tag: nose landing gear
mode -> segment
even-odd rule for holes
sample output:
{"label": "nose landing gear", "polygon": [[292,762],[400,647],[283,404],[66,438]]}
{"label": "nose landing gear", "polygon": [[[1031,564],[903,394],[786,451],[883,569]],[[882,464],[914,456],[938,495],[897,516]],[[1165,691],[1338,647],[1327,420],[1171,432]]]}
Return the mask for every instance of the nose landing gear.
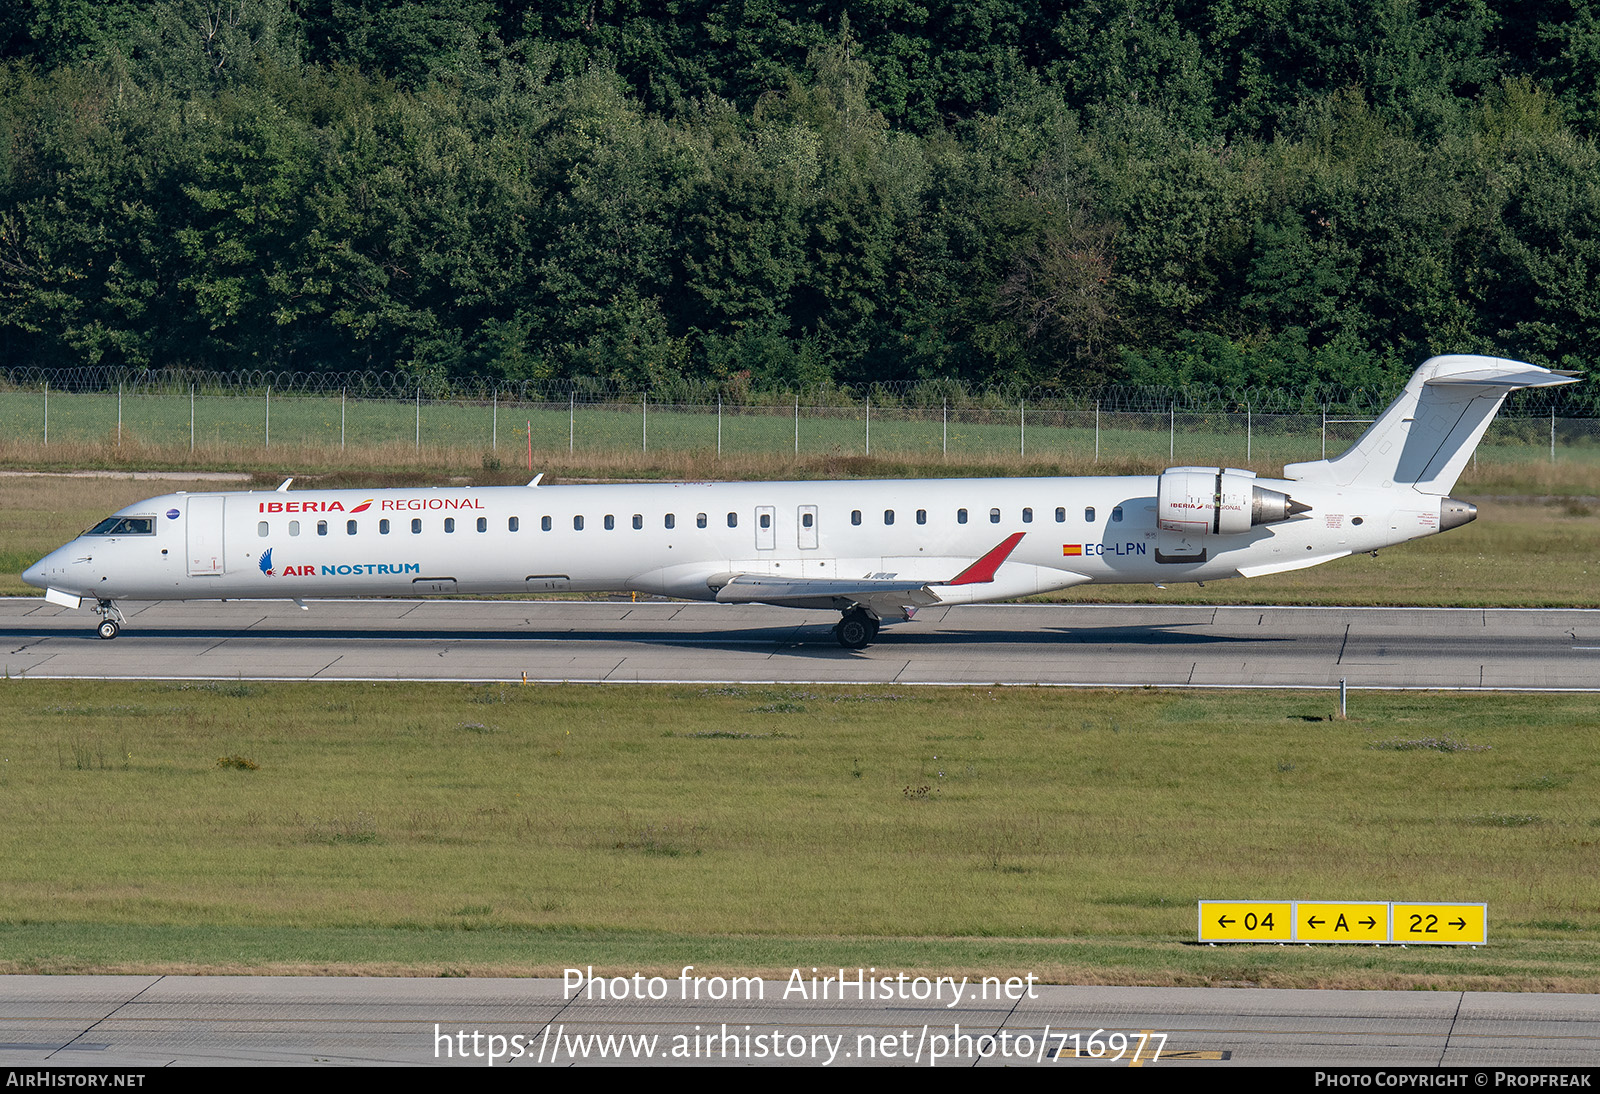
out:
{"label": "nose landing gear", "polygon": [[856,606],[845,611],[840,622],[835,626],[834,631],[837,641],[845,648],[855,650],[864,649],[874,641],[878,633],[880,624],[878,617],[862,607]]}
{"label": "nose landing gear", "polygon": [[118,635],[123,618],[122,614],[111,600],[99,599],[92,610],[103,617],[96,629],[99,638],[107,640],[113,639]]}

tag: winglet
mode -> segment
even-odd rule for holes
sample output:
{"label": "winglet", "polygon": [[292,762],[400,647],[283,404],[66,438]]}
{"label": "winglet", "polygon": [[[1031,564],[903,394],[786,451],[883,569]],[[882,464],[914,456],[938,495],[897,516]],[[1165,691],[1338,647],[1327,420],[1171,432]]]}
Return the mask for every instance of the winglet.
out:
{"label": "winglet", "polygon": [[275,492],[288,492],[290,484],[294,481],[292,477],[285,479],[276,490]]}
{"label": "winglet", "polygon": [[544,472],[540,472],[526,485],[529,487],[538,487],[543,477]]}
{"label": "winglet", "polygon": [[1026,533],[1017,531],[949,581],[941,583],[952,586],[992,582],[996,572],[1018,545]]}

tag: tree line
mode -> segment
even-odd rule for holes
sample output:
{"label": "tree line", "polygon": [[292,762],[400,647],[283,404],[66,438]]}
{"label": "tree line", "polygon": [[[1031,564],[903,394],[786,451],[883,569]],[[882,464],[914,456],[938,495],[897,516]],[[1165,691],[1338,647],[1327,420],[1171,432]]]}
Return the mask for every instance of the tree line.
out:
{"label": "tree line", "polygon": [[1600,326],[1599,7],[1581,0],[1368,2],[970,0],[960,4],[587,0],[530,5],[476,0],[22,1],[0,13],[0,349],[8,366],[395,371],[418,378],[600,378],[642,388],[688,379],[772,386],[941,380],[1078,388],[1104,382],[1384,386],[1434,352],[1487,352],[1582,369]]}

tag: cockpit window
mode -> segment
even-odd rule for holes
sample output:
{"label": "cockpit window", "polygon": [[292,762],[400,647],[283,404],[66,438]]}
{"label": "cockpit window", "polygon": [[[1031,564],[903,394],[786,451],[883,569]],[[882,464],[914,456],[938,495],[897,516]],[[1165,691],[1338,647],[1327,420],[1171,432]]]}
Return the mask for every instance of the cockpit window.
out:
{"label": "cockpit window", "polygon": [[151,517],[111,517],[102,521],[84,533],[86,535],[153,535],[155,520]]}

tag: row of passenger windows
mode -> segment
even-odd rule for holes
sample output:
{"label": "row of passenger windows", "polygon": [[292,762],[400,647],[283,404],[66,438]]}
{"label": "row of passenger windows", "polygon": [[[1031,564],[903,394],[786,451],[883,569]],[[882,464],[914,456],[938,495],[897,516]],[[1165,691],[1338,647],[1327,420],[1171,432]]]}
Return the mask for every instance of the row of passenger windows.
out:
{"label": "row of passenger windows", "polygon": [[[457,520],[451,516],[443,519],[443,531],[453,534],[457,529]],[[808,529],[814,526],[816,515],[808,510],[801,515],[802,525]],[[292,538],[301,535],[301,521],[291,520],[288,524],[288,533]],[[387,535],[393,530],[390,519],[379,519],[378,534]],[[344,523],[347,535],[358,535],[358,520],[350,519]],[[421,534],[424,522],[420,517],[410,520],[410,533]],[[617,525],[615,515],[607,514],[602,519],[605,530],[614,530]],[[761,513],[757,521],[763,530],[771,528],[771,513]],[[488,532],[488,517],[477,517],[475,522],[476,532]],[[969,509],[961,508],[956,511],[957,524],[969,523]],[[507,519],[507,531],[520,531],[520,517],[512,516]],[[577,515],[572,518],[572,527],[579,532],[585,529],[585,516]],[[259,521],[257,535],[265,539],[270,533],[269,521]],[[316,521],[316,535],[329,535],[330,522]],[[553,531],[553,518],[547,515],[540,518],[541,531]],[[632,529],[643,530],[645,517],[635,513],[631,519]],[[920,525],[928,524],[927,509],[917,509],[914,520]],[[897,516],[894,509],[883,511],[883,524],[893,525]],[[1021,510],[1022,523],[1033,523],[1034,509],[1026,507]],[[727,512],[727,527],[736,528],[740,525],[737,512]],[[1002,519],[1002,509],[990,508],[989,521],[997,525]],[[707,513],[697,513],[696,528],[705,529],[709,523]],[[852,510],[850,524],[858,526],[863,523],[863,511]],[[675,529],[675,514],[667,513],[663,519],[663,528]],[[1064,523],[1067,519],[1065,506],[1054,510],[1056,523]],[[1084,522],[1093,523],[1096,518],[1095,507],[1085,507]],[[1111,521],[1123,521],[1122,506],[1112,509]]]}
{"label": "row of passenger windows", "polygon": [[[886,509],[883,513],[883,522],[886,526],[895,524],[896,510]],[[1034,510],[1030,507],[1024,507],[1021,512],[1022,523],[1032,523],[1034,519]],[[997,524],[1002,521],[1002,511],[998,508],[990,508],[989,513],[989,522]],[[928,520],[928,510],[919,508],[915,513],[916,524],[925,525]],[[962,508],[957,510],[956,518],[959,525],[969,523],[969,510]],[[1095,507],[1085,507],[1084,512],[1084,522],[1093,523],[1097,517]],[[1055,522],[1064,523],[1067,519],[1067,508],[1058,506],[1055,510]],[[859,510],[853,510],[851,514],[851,524],[860,526],[863,522],[863,513]],[[1121,522],[1123,518],[1122,506],[1113,507],[1111,518],[1113,522]]]}
{"label": "row of passenger windows", "polygon": [[[288,522],[288,534],[292,537],[300,536],[302,530],[300,521],[292,520]],[[353,518],[345,522],[345,531],[349,536],[358,534],[359,522]],[[330,529],[329,521],[317,521],[315,531],[318,536],[328,536]],[[388,519],[379,519],[378,530],[380,534],[387,535],[392,531],[392,522]],[[423,519],[414,517],[410,522],[410,530],[414,535],[423,532]],[[265,538],[270,534],[270,523],[261,520],[258,524],[258,536]],[[512,516],[507,519],[508,531],[517,532],[520,527],[520,517]],[[444,518],[444,530],[448,533],[455,533],[457,522],[455,518]],[[476,521],[476,531],[488,532],[488,518],[480,517]],[[545,519],[547,531],[549,518]]]}

